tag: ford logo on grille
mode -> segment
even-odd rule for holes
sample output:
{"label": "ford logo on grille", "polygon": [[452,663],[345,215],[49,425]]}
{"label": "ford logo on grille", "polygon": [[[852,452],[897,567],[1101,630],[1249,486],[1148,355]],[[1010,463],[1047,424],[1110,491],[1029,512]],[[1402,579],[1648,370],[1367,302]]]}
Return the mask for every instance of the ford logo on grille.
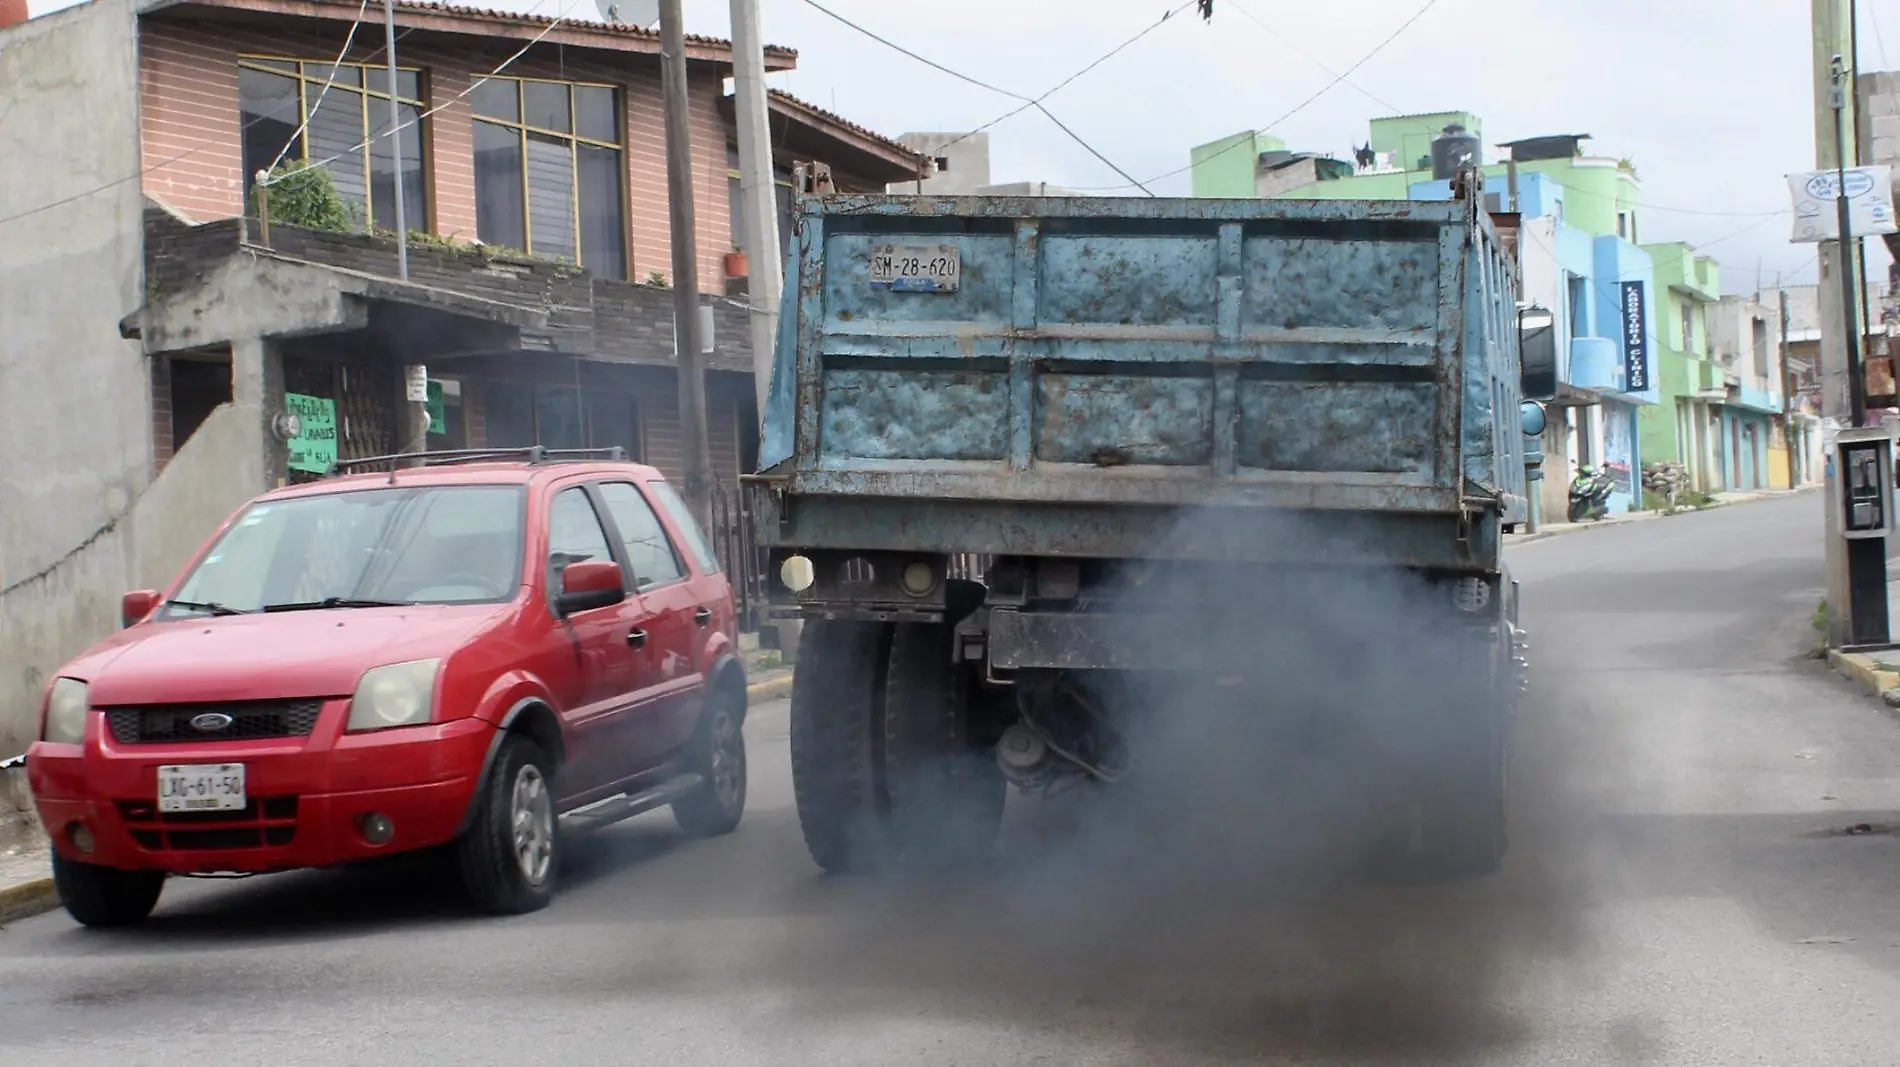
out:
{"label": "ford logo on grille", "polygon": [[232,716],[224,713],[214,712],[209,712],[196,715],[189,720],[190,725],[195,729],[201,732],[216,732],[226,729],[232,725],[234,721]]}

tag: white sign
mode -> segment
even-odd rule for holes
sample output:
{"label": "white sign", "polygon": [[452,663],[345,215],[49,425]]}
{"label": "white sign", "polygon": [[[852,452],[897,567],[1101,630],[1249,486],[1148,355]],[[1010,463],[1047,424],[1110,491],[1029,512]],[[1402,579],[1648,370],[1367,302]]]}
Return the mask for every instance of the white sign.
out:
{"label": "white sign", "polygon": [[428,383],[426,365],[410,365],[405,368],[406,399],[411,403],[426,403],[428,399]]}
{"label": "white sign", "polygon": [[873,288],[901,292],[938,293],[956,293],[960,279],[960,248],[957,244],[923,245],[880,244],[872,247],[870,261],[870,283]]}
{"label": "white sign", "polygon": [[[1793,242],[1809,243],[1838,239],[1838,199],[1842,185],[1842,172],[1824,170],[1788,176],[1793,205]],[[1900,224],[1896,223],[1891,183],[1891,168],[1886,166],[1865,166],[1845,169],[1844,174],[1851,237],[1900,233]]]}

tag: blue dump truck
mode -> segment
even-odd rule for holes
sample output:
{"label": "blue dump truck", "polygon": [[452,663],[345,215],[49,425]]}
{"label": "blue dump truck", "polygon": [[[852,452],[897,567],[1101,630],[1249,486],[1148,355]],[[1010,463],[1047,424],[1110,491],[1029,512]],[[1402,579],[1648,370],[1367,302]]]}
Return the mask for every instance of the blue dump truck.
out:
{"label": "blue dump truck", "polygon": [[[1349,753],[1370,857],[1410,876],[1477,878],[1501,861],[1511,713],[1524,681],[1524,640],[1500,536],[1526,520],[1528,450],[1543,410],[1528,400],[1514,262],[1470,172],[1447,203],[831,195],[801,200],[757,473],[746,484],[778,615],[806,619],[792,704],[791,745],[797,811],[812,858],[831,872],[974,859],[994,843],[1007,793],[1153,777],[1190,777],[1239,745],[1281,745]],[[1228,727],[1255,719],[1293,727],[1241,740]]]}

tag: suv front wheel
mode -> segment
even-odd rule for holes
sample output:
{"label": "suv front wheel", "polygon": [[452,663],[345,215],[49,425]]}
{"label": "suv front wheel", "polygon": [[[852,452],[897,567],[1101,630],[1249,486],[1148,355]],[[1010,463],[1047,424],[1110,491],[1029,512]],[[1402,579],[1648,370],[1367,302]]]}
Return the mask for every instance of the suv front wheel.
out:
{"label": "suv front wheel", "polygon": [[167,875],[160,871],[127,871],[67,859],[55,851],[52,860],[52,870],[56,891],[69,914],[83,926],[104,928],[130,926],[144,921],[154,909]]}
{"label": "suv front wheel", "polygon": [[484,784],[472,825],[456,847],[462,883],[474,904],[488,912],[517,915],[543,908],[552,899],[559,865],[559,836],[553,788],[554,764],[541,748],[525,736],[513,734],[505,739],[492,775]]}

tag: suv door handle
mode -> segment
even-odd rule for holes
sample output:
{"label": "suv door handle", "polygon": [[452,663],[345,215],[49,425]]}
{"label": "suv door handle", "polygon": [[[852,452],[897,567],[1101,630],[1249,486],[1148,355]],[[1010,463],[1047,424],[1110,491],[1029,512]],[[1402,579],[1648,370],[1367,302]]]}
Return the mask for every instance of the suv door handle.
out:
{"label": "suv door handle", "polygon": [[695,612],[694,617],[697,624],[703,627],[709,623],[712,617],[712,613],[709,609],[702,607]]}
{"label": "suv door handle", "polygon": [[644,629],[634,629],[629,632],[626,639],[628,647],[636,649],[642,648],[647,640],[648,634]]}

